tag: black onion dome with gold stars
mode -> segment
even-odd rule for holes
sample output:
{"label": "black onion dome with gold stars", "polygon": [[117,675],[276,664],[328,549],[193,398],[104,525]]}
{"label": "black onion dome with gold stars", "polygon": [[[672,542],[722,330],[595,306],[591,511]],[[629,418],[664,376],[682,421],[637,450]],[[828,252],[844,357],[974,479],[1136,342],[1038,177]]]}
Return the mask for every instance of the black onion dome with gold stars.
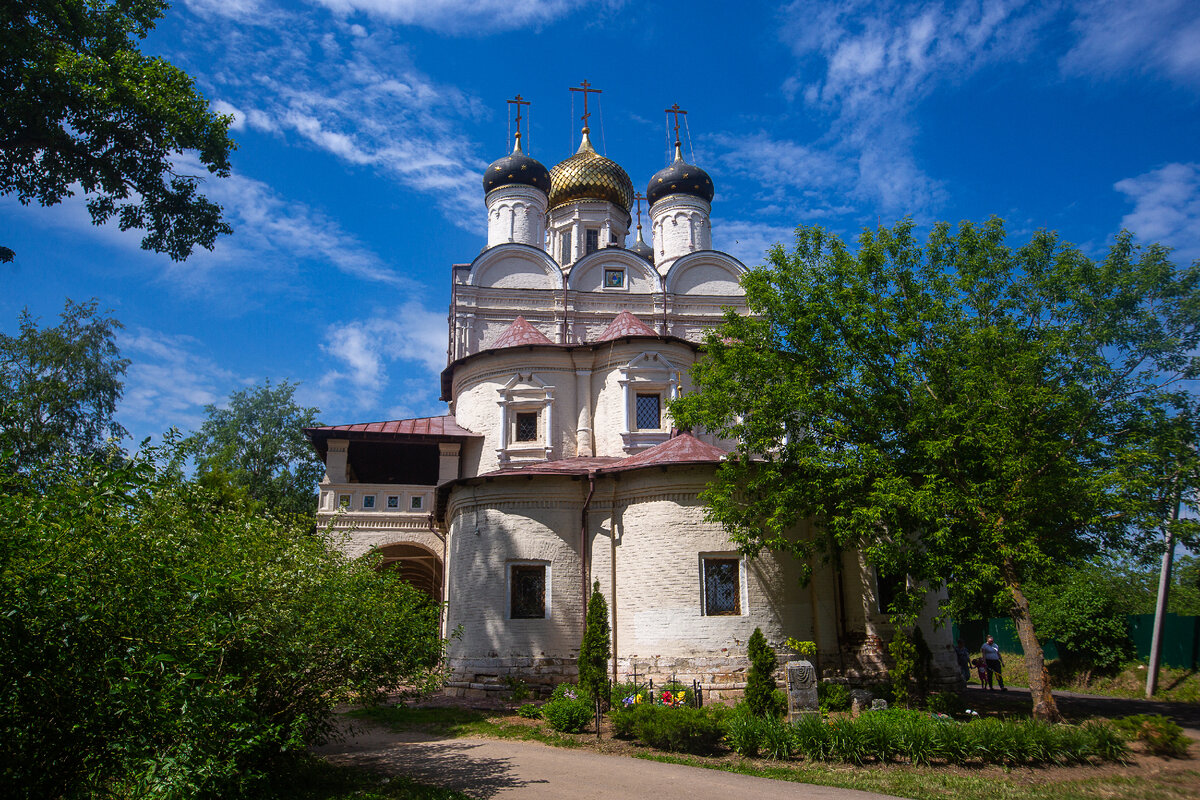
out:
{"label": "black onion dome with gold stars", "polygon": [[542,163],[522,152],[520,141],[520,135],[518,132],[512,153],[492,163],[483,175],[483,186],[485,194],[503,186],[514,185],[527,185],[538,189],[545,193],[549,193],[551,184],[550,172]]}
{"label": "black onion dome with gold stars", "polygon": [[666,196],[676,194],[692,195],[710,203],[714,196],[714,186],[708,173],[699,167],[687,163],[682,159],[681,146],[677,141],[674,162],[658,172],[651,178],[646,192],[646,196],[651,205]]}
{"label": "black onion dome with gold stars", "polygon": [[549,207],[554,208],[570,202],[588,200],[602,200],[610,202],[629,213],[633,205],[634,191],[631,179],[621,166],[595,152],[585,128],[580,147],[576,153],[550,169],[551,186],[549,196]]}

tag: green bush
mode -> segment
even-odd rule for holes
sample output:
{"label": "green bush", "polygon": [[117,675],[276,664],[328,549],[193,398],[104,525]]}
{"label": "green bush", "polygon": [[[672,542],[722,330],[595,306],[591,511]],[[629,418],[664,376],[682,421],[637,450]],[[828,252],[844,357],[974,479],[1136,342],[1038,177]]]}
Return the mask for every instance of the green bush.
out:
{"label": "green bush", "polygon": [[532,703],[527,703],[520,706],[517,711],[518,715],[524,718],[531,719],[539,719],[543,716],[540,708],[536,705]]}
{"label": "green bush", "polygon": [[574,699],[564,697],[552,699],[544,704],[541,709],[542,714],[550,726],[556,731],[570,733],[579,733],[590,727],[595,722],[595,710],[591,701],[582,698]]}
{"label": "green bush", "polygon": [[851,690],[849,686],[840,683],[820,682],[817,686],[819,707],[821,712],[827,713],[838,711],[846,711],[850,709],[852,704]]}
{"label": "green bush", "polygon": [[818,761],[824,761],[833,759],[832,736],[832,729],[816,714],[803,716],[793,724],[792,734],[795,750],[806,758]]}
{"label": "green bush", "polygon": [[766,716],[777,711],[778,703],[772,696],[776,689],[776,683],[773,674],[778,665],[775,651],[768,644],[760,628],[756,628],[748,642],[748,655],[751,666],[747,676],[747,682],[745,690],[745,700],[751,711],[757,716]]}
{"label": "green bush", "polygon": [[695,754],[710,754],[716,750],[727,730],[719,716],[704,709],[680,708],[641,704],[617,711],[612,714],[614,734],[622,738],[635,738],[654,748],[674,752],[685,752]]}
{"label": "green bush", "polygon": [[58,473],[41,472],[36,490],[12,477],[0,497],[0,710],[5,731],[0,740],[0,782],[18,797],[236,797],[254,792],[289,755],[300,754],[332,732],[335,705],[380,698],[380,688],[414,682],[439,662],[438,605],[409,585],[341,554],[303,518],[273,518],[234,494],[217,495],[141,458],[103,465],[83,460]]}
{"label": "green bush", "polygon": [[796,750],[796,744],[793,734],[792,726],[782,719],[775,716],[769,716],[762,719],[760,727],[760,749],[766,758],[774,760],[788,760]]}
{"label": "green bush", "polygon": [[965,708],[962,698],[957,692],[936,692],[927,696],[927,709],[935,713],[953,715],[962,714]]}
{"label": "green bush", "polygon": [[1096,568],[1090,567],[1070,572],[1061,584],[1035,587],[1030,596],[1033,616],[1037,622],[1039,635],[1043,640],[1054,639],[1060,656],[1060,670],[1074,674],[1085,672],[1113,673],[1133,656],[1134,651],[1128,630],[1127,614],[1132,610],[1129,596],[1115,591],[1112,582],[1097,574]]}
{"label": "green bush", "polygon": [[1113,720],[1113,727],[1127,739],[1143,742],[1153,754],[1165,757],[1186,757],[1190,741],[1179,725],[1163,715],[1133,715]]}
{"label": "green bush", "polygon": [[760,718],[748,713],[736,713],[730,717],[727,723],[726,742],[735,752],[744,757],[754,757],[758,756],[765,718]]}

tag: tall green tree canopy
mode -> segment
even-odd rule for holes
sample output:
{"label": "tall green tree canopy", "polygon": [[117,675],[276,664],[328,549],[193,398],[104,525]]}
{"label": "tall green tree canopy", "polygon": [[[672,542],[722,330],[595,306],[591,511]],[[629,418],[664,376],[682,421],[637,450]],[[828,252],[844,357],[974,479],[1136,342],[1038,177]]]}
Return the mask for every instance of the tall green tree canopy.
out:
{"label": "tall green tree canopy", "polygon": [[31,472],[46,464],[71,455],[94,455],[106,450],[128,434],[113,417],[123,389],[123,379],[129,361],[120,357],[114,334],[123,326],[117,320],[98,311],[96,301],[79,304],[67,299],[59,326],[42,329],[26,309],[22,312],[17,336],[0,333],[0,469],[6,472]]}
{"label": "tall green tree canopy", "polygon": [[304,428],[318,425],[319,408],[298,406],[293,396],[298,385],[285,381],[274,386],[268,380],[264,385],[233,392],[224,408],[213,403],[205,407],[207,418],[198,431],[189,437],[187,445],[195,454],[198,478],[203,482],[230,484],[273,509],[293,513],[315,512],[317,483],[324,473],[324,465],[303,432]]}
{"label": "tall green tree canopy", "polygon": [[[162,59],[144,56],[137,47],[169,6],[165,0],[13,0],[0,4],[0,195],[15,193],[22,204],[54,205],[80,188],[88,197],[88,209],[96,225],[116,216],[121,230],[145,229],[142,247],[182,261],[198,245],[211,249],[218,235],[230,233],[219,206],[196,192],[201,176],[181,173],[174,156],[194,151],[206,172],[225,177],[230,173],[229,154],[234,145],[227,133],[231,118],[213,113],[189,76]],[[12,260],[12,250],[0,246],[0,260]]]}
{"label": "tall green tree canopy", "polygon": [[[914,237],[911,222],[862,233],[856,253],[819,228],[798,228],[792,252],[775,246],[767,264],[744,277],[749,316],[731,315],[708,339],[708,356],[692,370],[698,391],[672,404],[678,424],[706,428],[738,442],[738,452],[720,470],[705,497],[711,512],[748,551],[764,546],[805,555],[815,546],[861,549],[881,572],[954,587],[956,597],[995,596],[1012,611],[1028,664],[1036,714],[1057,717],[1023,585],[1051,562],[1077,560],[1110,546],[1130,544],[1145,516],[1130,512],[1152,492],[1130,480],[1134,474],[1156,488],[1180,473],[1172,467],[1196,441],[1191,383],[1200,373],[1200,267],[1176,268],[1162,246],[1139,248],[1123,233],[1100,263],[1045,231],[1017,249],[1007,245],[1003,224],[996,218],[982,225],[935,226],[924,246]],[[790,536],[799,519],[818,518],[825,534],[813,543]]]}

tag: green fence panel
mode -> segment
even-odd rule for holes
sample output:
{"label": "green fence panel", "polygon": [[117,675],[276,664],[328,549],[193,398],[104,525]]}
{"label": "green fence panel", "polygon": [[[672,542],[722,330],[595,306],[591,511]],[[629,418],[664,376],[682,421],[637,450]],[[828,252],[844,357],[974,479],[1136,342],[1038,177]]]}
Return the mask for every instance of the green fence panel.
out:
{"label": "green fence panel", "polygon": [[[1010,618],[992,618],[986,621],[978,620],[955,623],[953,629],[955,640],[962,638],[966,647],[972,651],[972,658],[978,656],[980,647],[989,635],[993,637],[1002,654],[1014,657],[1023,657],[1024,653],[1013,622]],[[1043,642],[1043,654],[1046,659],[1057,659],[1059,655],[1054,641]]]}
{"label": "green fence panel", "polygon": [[[1195,670],[1200,663],[1200,617],[1192,616],[1182,616],[1169,613],[1164,616],[1163,627],[1161,663],[1169,667]],[[1136,648],[1138,659],[1148,660],[1152,643],[1154,620],[1154,613],[1129,616],[1130,634]]]}

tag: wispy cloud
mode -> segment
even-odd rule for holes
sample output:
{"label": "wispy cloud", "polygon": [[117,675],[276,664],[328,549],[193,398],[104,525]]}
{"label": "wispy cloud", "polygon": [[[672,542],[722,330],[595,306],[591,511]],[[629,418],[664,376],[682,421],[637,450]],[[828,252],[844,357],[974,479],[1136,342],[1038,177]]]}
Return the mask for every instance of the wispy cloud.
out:
{"label": "wispy cloud", "polygon": [[1200,163],[1171,163],[1153,171],[1117,182],[1114,187],[1134,203],[1134,209],[1121,220],[1121,227],[1132,231],[1144,242],[1157,242],[1173,247],[1178,260],[1187,261],[1200,258]]}
{"label": "wispy cloud", "polygon": [[359,12],[391,21],[428,28],[442,33],[480,35],[531,27],[536,28],[588,5],[595,5],[594,0],[314,0],[337,13],[344,14]]}
{"label": "wispy cloud", "polygon": [[794,228],[751,221],[731,220],[716,220],[713,225],[714,246],[719,250],[729,253],[750,267],[762,265],[766,260],[766,252],[776,244],[781,244],[786,248],[790,247],[794,237]]}
{"label": "wispy cloud", "polygon": [[[411,302],[392,312],[376,312],[373,316],[329,326],[321,350],[337,364],[321,378],[319,385],[324,395],[322,407],[345,411],[358,411],[376,406],[389,386],[389,368],[400,364],[409,375],[416,369],[422,371],[418,391],[410,385],[406,393],[392,391],[390,398],[407,397],[407,392],[418,392],[406,400],[406,407],[425,406],[437,397],[435,377],[445,365],[447,316]],[[422,402],[412,402],[426,396]]]}
{"label": "wispy cloud", "polygon": [[1116,77],[1137,74],[1156,74],[1184,84],[1200,86],[1200,5],[1193,0],[1089,0],[1078,5],[1078,15],[1070,26],[1079,39],[1060,61],[1065,73]]}
{"label": "wispy cloud", "polygon": [[173,426],[185,432],[198,428],[204,419],[203,406],[217,402],[245,381],[206,355],[202,343],[189,336],[171,335],[143,328],[122,332],[118,340],[123,355],[130,359],[123,395],[118,414],[121,421],[131,433],[135,447],[145,437],[156,437]]}
{"label": "wispy cloud", "polygon": [[[478,213],[478,176],[488,163],[478,153],[478,145],[464,134],[464,121],[480,118],[486,113],[480,100],[454,86],[433,80],[415,65],[397,32],[385,25],[370,27],[314,11],[300,14],[272,8],[259,19],[223,15],[193,1],[191,10],[204,18],[191,50],[174,56],[201,79],[216,109],[235,115],[237,125],[294,139],[357,166],[374,170],[430,198],[451,222],[473,231],[483,225]],[[470,14],[449,3],[394,4],[416,15],[442,13],[469,24]],[[362,10],[383,15],[390,3],[362,3]],[[327,3],[344,12],[354,10],[355,2]]]}

